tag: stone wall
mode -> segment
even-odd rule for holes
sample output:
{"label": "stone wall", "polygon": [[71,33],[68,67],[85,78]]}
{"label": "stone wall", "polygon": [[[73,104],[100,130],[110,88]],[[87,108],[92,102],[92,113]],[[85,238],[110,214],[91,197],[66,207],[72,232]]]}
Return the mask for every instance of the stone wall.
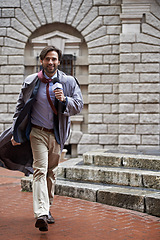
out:
{"label": "stone wall", "polygon": [[11,125],[13,113],[20,88],[23,81],[25,70],[24,56],[26,53],[26,46],[35,32],[41,33],[40,29],[44,28],[50,29],[53,23],[58,28],[62,25],[65,32],[65,27],[72,30],[68,34],[76,34],[73,32],[77,31],[84,41],[87,47],[87,61],[83,59],[83,51],[77,59],[79,65],[77,74],[80,80],[82,86],[85,103],[84,109],[82,113],[85,120],[85,124],[82,128],[83,133],[78,143],[78,155],[90,150],[101,148],[112,148],[121,147],[139,149],[159,149],[159,122],[159,76],[160,28],[160,4],[159,0],[62,0],[1,0],[0,5],[0,84],[0,131],[2,131]]}
{"label": "stone wall", "polygon": [[[156,10],[156,4],[151,4],[150,6],[151,1],[138,1],[142,3],[132,5],[127,3],[129,2],[125,0],[122,8],[122,12],[121,16],[123,28],[122,32],[120,35],[120,67],[119,90],[119,145],[124,146],[133,146],[139,148],[147,148],[154,149],[156,145],[159,146],[159,89],[159,57],[160,43],[159,20],[160,16]],[[160,10],[160,6],[157,5],[157,10]]]}

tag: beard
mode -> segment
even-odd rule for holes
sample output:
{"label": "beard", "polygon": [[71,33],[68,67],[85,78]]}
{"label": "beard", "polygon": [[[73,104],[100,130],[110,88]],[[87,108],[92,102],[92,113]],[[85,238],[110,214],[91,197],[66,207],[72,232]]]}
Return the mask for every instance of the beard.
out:
{"label": "beard", "polygon": [[57,65],[48,65],[46,66],[42,65],[43,68],[47,75],[47,72],[49,74],[53,74],[57,71],[58,67]]}

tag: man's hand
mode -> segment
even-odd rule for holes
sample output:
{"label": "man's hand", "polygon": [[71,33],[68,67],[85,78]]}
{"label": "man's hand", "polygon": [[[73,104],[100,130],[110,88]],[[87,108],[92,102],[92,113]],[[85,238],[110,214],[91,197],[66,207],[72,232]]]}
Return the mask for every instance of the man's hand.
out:
{"label": "man's hand", "polygon": [[13,146],[21,145],[21,143],[17,143],[14,139],[12,135],[11,142]]}
{"label": "man's hand", "polygon": [[62,102],[65,101],[65,97],[62,89],[56,89],[54,90],[55,96],[56,98]]}

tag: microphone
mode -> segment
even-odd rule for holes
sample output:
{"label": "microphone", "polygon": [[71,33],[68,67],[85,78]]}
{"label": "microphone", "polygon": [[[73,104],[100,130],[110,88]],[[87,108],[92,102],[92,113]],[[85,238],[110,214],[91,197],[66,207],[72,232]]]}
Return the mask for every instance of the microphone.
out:
{"label": "microphone", "polygon": [[56,89],[62,89],[63,91],[63,89],[62,85],[57,77],[56,77],[54,78],[53,79],[53,83],[52,90],[54,91]]}

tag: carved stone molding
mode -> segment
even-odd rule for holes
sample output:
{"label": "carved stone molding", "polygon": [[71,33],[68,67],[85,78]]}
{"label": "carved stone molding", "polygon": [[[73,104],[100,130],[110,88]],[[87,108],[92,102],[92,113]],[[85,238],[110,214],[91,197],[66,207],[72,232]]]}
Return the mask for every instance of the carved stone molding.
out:
{"label": "carved stone molding", "polygon": [[35,56],[39,55],[40,52],[42,48],[48,45],[53,45],[61,49],[63,54],[76,54],[78,57],[79,53],[79,48],[81,41],[81,39],[77,37],[59,31],[56,31],[49,33],[32,39],[31,41],[33,45],[34,54]]}
{"label": "carved stone molding", "polygon": [[145,3],[138,2],[140,3],[135,3],[134,4],[132,0],[130,4],[128,0],[128,3],[124,3],[120,6],[122,6],[122,14],[121,12],[120,17],[122,24],[122,33],[139,33],[140,31],[140,26],[142,22],[144,15],[148,12],[150,12],[150,5],[147,1],[146,5]]}

